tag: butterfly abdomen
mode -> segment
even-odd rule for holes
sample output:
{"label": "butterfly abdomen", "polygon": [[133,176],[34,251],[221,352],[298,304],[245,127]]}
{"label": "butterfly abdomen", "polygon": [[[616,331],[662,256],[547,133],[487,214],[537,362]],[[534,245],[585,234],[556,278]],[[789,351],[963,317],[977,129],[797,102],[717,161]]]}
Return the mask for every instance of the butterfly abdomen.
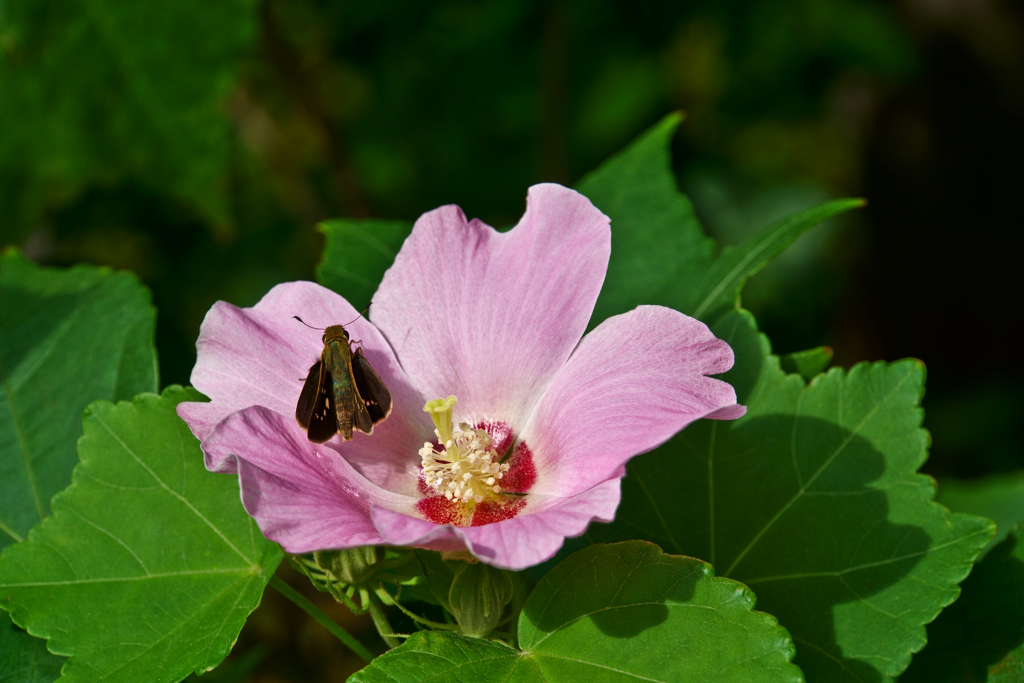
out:
{"label": "butterfly abdomen", "polygon": [[344,440],[350,440],[352,436],[352,425],[353,402],[356,399],[351,370],[351,351],[346,338],[345,340],[328,340],[322,359],[330,370],[333,381],[331,389],[333,407],[337,414],[339,430],[342,434]]}

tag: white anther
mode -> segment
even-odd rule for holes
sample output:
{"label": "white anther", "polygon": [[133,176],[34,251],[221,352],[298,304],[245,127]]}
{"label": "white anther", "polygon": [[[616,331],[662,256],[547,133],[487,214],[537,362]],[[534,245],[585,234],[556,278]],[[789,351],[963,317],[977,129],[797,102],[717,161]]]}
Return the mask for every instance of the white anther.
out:
{"label": "white anther", "polygon": [[436,445],[426,442],[420,451],[423,479],[427,485],[450,500],[481,502],[494,493],[501,493],[501,487],[495,484],[509,465],[493,462],[497,455],[492,449],[493,439],[485,430],[475,428],[463,423],[446,431],[447,441],[439,451]]}

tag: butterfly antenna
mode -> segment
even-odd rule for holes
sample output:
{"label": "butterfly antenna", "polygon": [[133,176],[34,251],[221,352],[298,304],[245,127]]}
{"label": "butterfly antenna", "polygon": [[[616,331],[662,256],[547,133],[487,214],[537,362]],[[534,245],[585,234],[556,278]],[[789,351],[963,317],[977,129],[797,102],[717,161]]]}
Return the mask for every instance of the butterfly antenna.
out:
{"label": "butterfly antenna", "polygon": [[297,320],[304,325],[312,329],[319,330],[323,330],[326,328],[318,328],[311,326],[306,323],[298,316],[292,316],[293,318]]}
{"label": "butterfly antenna", "polygon": [[345,323],[345,325],[349,325],[351,324],[360,318],[364,316],[368,309],[372,304],[373,302],[371,301],[356,318],[351,321],[347,323]]}

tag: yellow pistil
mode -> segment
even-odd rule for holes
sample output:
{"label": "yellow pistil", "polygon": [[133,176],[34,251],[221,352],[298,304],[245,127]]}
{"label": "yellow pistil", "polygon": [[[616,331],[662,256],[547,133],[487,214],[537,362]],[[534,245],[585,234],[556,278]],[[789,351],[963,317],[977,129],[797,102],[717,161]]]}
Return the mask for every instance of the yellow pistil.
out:
{"label": "yellow pistil", "polygon": [[477,503],[502,491],[497,483],[509,468],[508,464],[495,462],[500,457],[493,448],[493,439],[485,430],[474,428],[465,422],[453,427],[453,408],[457,401],[453,395],[443,399],[436,399],[427,402],[423,409],[432,417],[441,450],[437,450],[434,444],[426,442],[420,450],[422,468],[426,484],[448,499],[466,503],[472,501]]}
{"label": "yellow pistil", "polygon": [[453,412],[453,408],[457,401],[455,396],[451,395],[444,399],[435,399],[427,402],[424,407],[423,410],[429,414],[435,426],[435,432],[438,436],[441,444],[445,444],[451,440],[451,431]]}

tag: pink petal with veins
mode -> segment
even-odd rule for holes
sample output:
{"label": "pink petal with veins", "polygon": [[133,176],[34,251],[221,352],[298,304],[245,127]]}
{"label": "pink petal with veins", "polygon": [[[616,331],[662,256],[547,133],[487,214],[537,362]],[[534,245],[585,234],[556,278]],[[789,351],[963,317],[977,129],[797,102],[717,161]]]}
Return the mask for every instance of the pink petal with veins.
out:
{"label": "pink petal with veins", "polygon": [[585,330],[604,279],[610,252],[609,220],[582,195],[556,184],[532,186],[528,194],[526,212],[515,228],[502,234],[478,220],[467,221],[459,207],[445,206],[421,216],[375,295],[370,316],[391,344],[420,394],[427,398],[458,396],[460,413],[481,420],[499,419],[521,426],[559,368],[564,364]]}

